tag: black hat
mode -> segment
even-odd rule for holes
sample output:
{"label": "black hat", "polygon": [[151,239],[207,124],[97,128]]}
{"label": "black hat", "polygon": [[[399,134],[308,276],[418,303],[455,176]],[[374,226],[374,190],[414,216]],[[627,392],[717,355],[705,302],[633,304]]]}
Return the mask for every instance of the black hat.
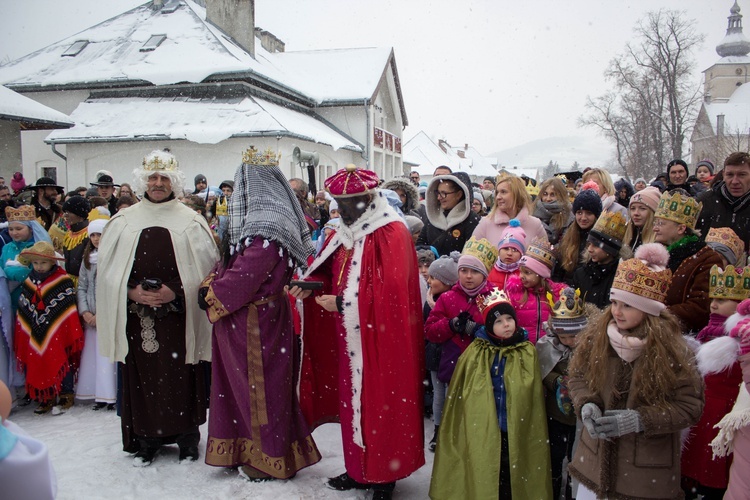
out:
{"label": "black hat", "polygon": [[63,212],[69,212],[77,216],[82,218],[87,219],[89,214],[91,210],[91,206],[89,200],[81,196],[76,195],[71,197],[66,201],[64,203],[62,208]]}
{"label": "black hat", "polygon": [[591,189],[584,189],[576,197],[573,204],[573,214],[579,210],[585,210],[594,214],[597,218],[601,215],[602,209],[602,205],[601,198],[597,192]]}
{"label": "black hat", "polygon": [[29,189],[34,189],[52,187],[56,189],[60,194],[64,194],[64,188],[55,184],[55,182],[52,178],[48,177],[39,177],[36,182],[35,185],[29,186]]}
{"label": "black hat", "polygon": [[95,183],[90,183],[91,186],[100,187],[120,187],[120,184],[113,184],[113,179],[110,175],[102,174]]}
{"label": "black hat", "polygon": [[233,191],[234,187],[234,181],[230,180],[225,180],[219,185],[219,189],[223,189],[224,187],[228,187],[232,189]]}
{"label": "black hat", "polygon": [[517,323],[517,317],[515,309],[510,302],[501,301],[493,305],[491,305],[485,316],[485,327],[486,331],[491,333],[495,322],[499,317],[505,314],[510,315]]}
{"label": "black hat", "polygon": [[207,180],[206,176],[202,174],[199,174],[195,176],[194,180],[194,184],[196,184],[196,185],[200,182],[207,183]]}
{"label": "black hat", "polygon": [[670,161],[667,166],[667,175],[668,177],[672,167],[676,165],[681,165],[689,175],[689,170],[686,162],[681,159],[675,159],[671,161]]}

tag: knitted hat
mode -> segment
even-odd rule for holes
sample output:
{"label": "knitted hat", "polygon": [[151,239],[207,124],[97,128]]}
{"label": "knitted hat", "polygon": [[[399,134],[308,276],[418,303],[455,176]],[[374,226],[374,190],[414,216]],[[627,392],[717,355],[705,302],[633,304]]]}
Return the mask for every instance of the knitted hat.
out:
{"label": "knitted hat", "polygon": [[224,188],[224,187],[228,187],[233,190],[234,188],[234,181],[232,180],[225,180],[220,183],[219,188],[220,190]]}
{"label": "knitted hat", "polygon": [[404,219],[411,234],[419,234],[423,227],[425,223],[419,217],[411,215],[405,215]]}
{"label": "knitted hat", "polygon": [[587,241],[601,248],[610,255],[617,256],[622,246],[622,241],[626,231],[627,221],[623,215],[619,212],[614,212],[604,211],[597,220],[595,224],[589,233]]}
{"label": "knitted hat", "polygon": [[429,267],[428,274],[435,279],[436,279],[449,286],[453,286],[458,280],[458,261],[461,256],[460,252],[454,251],[448,255],[444,255],[432,262]]}
{"label": "knitted hat", "polygon": [[695,229],[696,222],[703,205],[691,197],[682,195],[676,191],[672,193],[668,192],[663,193],[660,199],[659,204],[655,213],[655,217],[661,218],[673,221],[679,224],[683,224],[691,229]]}
{"label": "knitted hat", "polygon": [[18,260],[22,265],[27,266],[30,264],[32,259],[39,258],[52,261],[59,260],[65,260],[63,257],[56,253],[51,243],[44,241],[39,241],[32,246],[25,249],[18,255]]}
{"label": "knitted hat", "polygon": [[365,195],[374,191],[378,186],[379,180],[377,174],[372,171],[358,168],[352,164],[348,164],[345,168],[338,171],[332,176],[325,180],[324,185],[331,195],[335,197],[348,197]]}
{"label": "knitted hat", "polygon": [[493,326],[496,320],[502,315],[507,314],[511,316],[515,322],[517,320],[516,311],[505,292],[495,287],[491,293],[483,297],[477,298],[477,305],[482,316],[487,332],[492,332]]}
{"label": "knitted hat", "polygon": [[88,233],[89,235],[98,233],[101,234],[104,228],[108,222],[108,219],[100,218],[91,221],[88,226]]}
{"label": "knitted hat", "polygon": [[207,179],[205,175],[203,174],[199,174],[195,176],[194,180],[194,184],[203,183],[207,183]]}
{"label": "knitted hat", "polygon": [[574,214],[579,210],[585,210],[591,212],[597,217],[601,216],[602,206],[601,198],[596,191],[589,189],[582,189],[580,193],[576,197],[573,203],[573,207],[572,209]]}
{"label": "knitted hat", "polygon": [[559,300],[552,305],[551,312],[547,322],[548,327],[556,334],[576,334],[582,331],[587,325],[588,321],[584,307],[584,302],[580,296],[580,292],[568,287],[562,290],[560,294]]}
{"label": "knitted hat", "polygon": [[74,196],[65,201],[62,207],[63,212],[68,212],[73,214],[84,219],[88,218],[91,207],[89,200],[81,196]]}
{"label": "knitted hat", "polygon": [[637,250],[634,258],[622,262],[618,265],[610,294],[610,299],[622,301],[650,315],[658,316],[666,307],[664,303],[668,289],[671,283],[672,273],[666,266],[669,258],[669,254],[664,246],[658,243],[642,244]]}
{"label": "knitted hat", "polygon": [[421,266],[424,265],[430,266],[434,262],[436,258],[434,253],[431,249],[428,248],[424,249],[417,249],[418,264]]}
{"label": "knitted hat", "polygon": [[705,241],[710,247],[722,255],[730,265],[736,265],[739,260],[743,255],[745,251],[745,244],[731,228],[726,227],[724,228],[711,228],[706,236]]}
{"label": "knitted hat", "polygon": [[669,179],[669,175],[672,167],[676,165],[680,165],[683,166],[688,174],[689,176],[689,170],[686,162],[681,159],[675,159],[671,161],[670,161],[667,166],[667,179]]}
{"label": "knitted hat", "polygon": [[706,159],[699,161],[697,165],[696,166],[696,173],[699,166],[706,166],[709,170],[711,175],[714,175],[715,169],[715,168],[714,164],[710,161]]}
{"label": "knitted hat", "polygon": [[329,204],[329,212],[333,210],[338,210],[338,203],[334,198]]}
{"label": "knitted hat", "polygon": [[550,278],[552,269],[553,269],[557,259],[556,259],[548,242],[540,239],[534,239],[527,249],[524,255],[519,261],[521,266],[526,267],[534,272],[543,278]]}
{"label": "knitted hat", "polygon": [[509,248],[515,248],[522,254],[524,254],[526,250],[526,234],[521,225],[519,220],[514,218],[510,220],[508,225],[501,234],[500,241],[498,244],[498,249]]}
{"label": "knitted hat", "polygon": [[652,186],[648,186],[632,195],[629,204],[629,206],[635,202],[642,203],[655,212],[657,209],[661,195],[661,191],[656,187]]}
{"label": "knitted hat", "polygon": [[497,259],[497,251],[494,246],[487,239],[483,238],[478,240],[472,237],[465,244],[461,256],[458,261],[458,268],[464,267],[478,271],[486,278]]}
{"label": "knitted hat", "polygon": [[731,264],[724,270],[715,265],[710,269],[709,296],[710,299],[724,299],[740,301],[750,298],[750,268],[746,267],[735,267]]}
{"label": "knitted hat", "polygon": [[637,185],[638,183],[642,183],[646,185],[648,184],[644,178],[643,177],[639,177],[634,181],[633,186]]}

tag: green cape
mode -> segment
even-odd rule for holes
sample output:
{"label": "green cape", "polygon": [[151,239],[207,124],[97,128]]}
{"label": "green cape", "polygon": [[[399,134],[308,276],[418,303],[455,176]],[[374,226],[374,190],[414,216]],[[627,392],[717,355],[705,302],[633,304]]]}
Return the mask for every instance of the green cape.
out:
{"label": "green cape", "polygon": [[514,499],[547,500],[552,498],[550,455],[542,380],[536,350],[530,342],[526,341],[507,347],[498,347],[483,339],[475,339],[459,359],[450,383],[439,434],[429,495],[433,500],[450,499],[497,499],[499,494],[501,439],[490,372],[493,360],[497,354],[506,357],[504,377],[507,394],[506,402],[512,491]]}

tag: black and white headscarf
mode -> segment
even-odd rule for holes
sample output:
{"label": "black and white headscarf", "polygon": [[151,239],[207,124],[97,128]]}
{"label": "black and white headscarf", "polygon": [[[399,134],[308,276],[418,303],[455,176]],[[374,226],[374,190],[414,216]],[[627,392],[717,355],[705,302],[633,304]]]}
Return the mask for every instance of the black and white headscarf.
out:
{"label": "black and white headscarf", "polygon": [[259,236],[276,242],[288,251],[295,264],[303,269],[307,267],[307,258],[315,252],[305,218],[296,196],[278,166],[257,166],[243,163],[236,171],[234,179],[235,184],[233,193],[229,201],[228,208],[230,244],[234,252],[247,245],[253,237]]}

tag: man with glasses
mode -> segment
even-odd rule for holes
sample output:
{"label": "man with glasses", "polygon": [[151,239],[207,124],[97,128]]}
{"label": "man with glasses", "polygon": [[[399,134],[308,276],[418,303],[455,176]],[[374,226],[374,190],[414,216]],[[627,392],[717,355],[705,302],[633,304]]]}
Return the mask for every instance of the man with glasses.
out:
{"label": "man with glasses", "polygon": [[413,184],[418,187],[420,182],[420,174],[416,171],[411,171],[410,174],[410,179]]}

